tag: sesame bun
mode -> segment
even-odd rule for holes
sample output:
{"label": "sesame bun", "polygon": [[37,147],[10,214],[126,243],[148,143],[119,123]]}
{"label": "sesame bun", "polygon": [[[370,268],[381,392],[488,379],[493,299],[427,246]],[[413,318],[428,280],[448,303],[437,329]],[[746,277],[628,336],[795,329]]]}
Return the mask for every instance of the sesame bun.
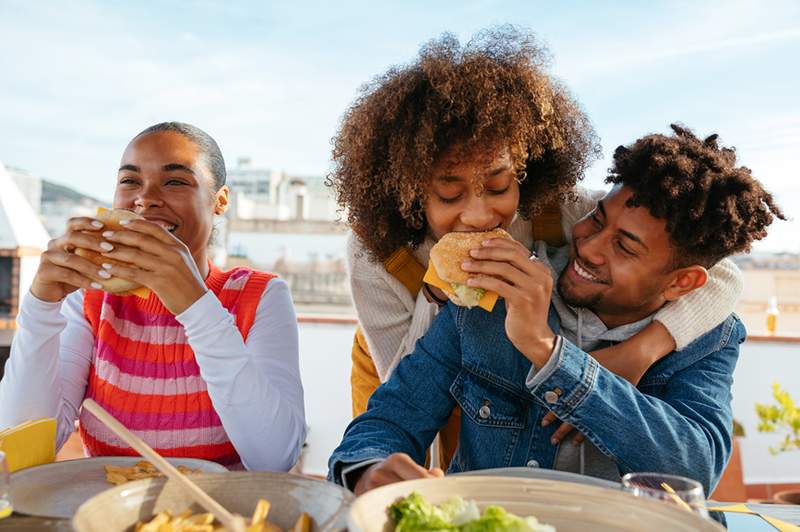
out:
{"label": "sesame bun", "polygon": [[501,228],[498,228],[490,231],[478,232],[452,232],[445,235],[433,246],[430,252],[430,260],[435,268],[438,275],[442,280],[451,283],[465,284],[470,275],[461,268],[462,262],[472,259],[469,254],[470,249],[480,248],[483,241],[494,238],[505,238],[512,239],[511,235]]}
{"label": "sesame bun", "polygon": [[[103,230],[110,230],[115,231],[125,229],[119,222],[123,220],[135,220],[144,218],[133,212],[122,209],[114,209],[110,210],[99,208],[95,218],[104,223]],[[140,287],[140,285],[134,282],[114,277],[107,279],[103,279],[99,281],[104,291],[115,294],[121,294],[130,292]],[[81,248],[77,248],[74,253],[89,260],[101,268],[103,263],[107,263],[125,266],[131,266],[127,263],[106,257],[95,251]]]}

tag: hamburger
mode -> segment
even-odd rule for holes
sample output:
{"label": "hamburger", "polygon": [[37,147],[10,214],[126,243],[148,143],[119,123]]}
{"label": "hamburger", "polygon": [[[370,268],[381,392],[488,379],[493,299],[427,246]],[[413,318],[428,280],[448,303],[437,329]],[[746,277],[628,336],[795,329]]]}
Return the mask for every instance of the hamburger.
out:
{"label": "hamburger", "polygon": [[511,235],[499,227],[491,231],[477,232],[452,232],[443,236],[431,249],[429,266],[424,281],[443,290],[451,301],[458,305],[468,307],[480,306],[488,311],[492,310],[498,296],[493,292],[488,292],[484,289],[469,287],[465,283],[471,275],[460,267],[463,262],[472,259],[468,252],[472,249],[480,248],[483,241],[494,238],[505,238],[512,239]]}
{"label": "hamburger", "polygon": [[[104,223],[103,230],[119,231],[126,228],[119,223],[124,220],[143,220],[143,217],[131,211],[120,209],[110,209],[98,208],[95,218]],[[149,290],[135,282],[115,277],[107,279],[102,279],[98,281],[104,291],[114,294],[122,295],[133,294],[145,298],[149,297]],[[95,251],[82,248],[76,248],[74,253],[87,259],[102,268],[102,264],[106,263],[131,267],[131,264],[104,256]]]}

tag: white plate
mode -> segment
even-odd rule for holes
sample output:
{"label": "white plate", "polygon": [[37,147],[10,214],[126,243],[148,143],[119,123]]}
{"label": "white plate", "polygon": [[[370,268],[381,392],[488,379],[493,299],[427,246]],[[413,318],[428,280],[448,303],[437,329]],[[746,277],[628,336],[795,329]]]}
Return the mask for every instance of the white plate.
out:
{"label": "white plate", "polygon": [[455,495],[474,500],[482,511],[487,505],[500,505],[510,512],[520,516],[535,516],[540,522],[552,525],[560,532],[617,532],[622,531],[725,532],[721,526],[710,520],[660,501],[638,497],[623,491],[580,484],[540,479],[482,476],[451,476],[443,478],[406,481],[385,486],[372,490],[357,498],[350,507],[348,526],[349,532],[383,532],[390,529],[387,508],[396,500],[416,491],[433,504],[440,504]]}
{"label": "white plate", "polygon": [[[106,480],[104,465],[111,465],[129,467],[144,459],[140,457],[98,457],[55,462],[18,471],[11,475],[11,500],[15,512],[44,517],[71,518],[79,506],[88,499],[114,486]],[[226,472],[226,468],[219,464],[201,459],[179,458],[168,458],[169,462],[176,466],[181,465],[206,472]]]}

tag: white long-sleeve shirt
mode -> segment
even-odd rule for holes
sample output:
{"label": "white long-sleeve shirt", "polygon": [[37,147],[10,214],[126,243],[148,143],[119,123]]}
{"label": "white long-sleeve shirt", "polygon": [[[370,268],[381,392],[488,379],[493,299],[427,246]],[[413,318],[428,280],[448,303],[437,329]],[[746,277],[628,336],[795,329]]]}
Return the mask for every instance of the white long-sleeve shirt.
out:
{"label": "white long-sleeve shirt", "polygon": [[[258,304],[254,322],[244,343],[233,317],[210,290],[176,318],[184,328],[212,402],[227,434],[246,468],[252,470],[286,471],[296,462],[305,439],[305,417],[303,391],[299,369],[297,320],[288,286],[281,279],[271,279]],[[73,430],[87,386],[95,342],[90,325],[83,315],[83,291],[79,290],[57,303],[44,302],[29,293],[24,298],[17,321],[18,327],[0,386],[0,430],[31,419],[54,417],[57,421],[57,448],[61,447]]]}
{"label": "white long-sleeve shirt", "polygon": [[[348,242],[347,254],[351,293],[363,332],[378,374],[383,383],[387,380],[402,357],[412,352],[416,342],[429,328],[438,310],[438,305],[428,302],[422,291],[412,296],[404,285],[387,271],[382,263],[371,260],[363,244],[351,233]],[[676,342],[677,349],[681,349],[722,322],[732,311],[742,289],[741,273],[732,261],[725,259],[709,270],[709,281],[705,286],[665,306],[656,313],[654,318],[665,326]],[[573,226],[596,206],[598,200],[605,196],[606,191],[593,191],[577,187],[577,201],[563,203],[561,207],[561,221],[563,234],[570,240]],[[529,249],[533,249],[532,222],[516,216],[508,230],[511,236]],[[430,250],[435,241],[429,237],[412,253],[423,266],[428,264]]]}

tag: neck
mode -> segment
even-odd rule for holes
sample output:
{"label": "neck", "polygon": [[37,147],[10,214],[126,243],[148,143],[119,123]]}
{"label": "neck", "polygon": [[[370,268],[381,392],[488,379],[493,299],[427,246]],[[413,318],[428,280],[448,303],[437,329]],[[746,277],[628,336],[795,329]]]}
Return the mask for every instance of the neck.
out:
{"label": "neck", "polygon": [[595,309],[591,309],[605,325],[609,329],[613,329],[625,325],[637,322],[653,314],[663,306],[665,302],[662,300],[651,302],[640,307],[620,309],[605,311]]}
{"label": "neck", "polygon": [[210,273],[208,252],[206,248],[204,248],[193,254],[193,257],[197,266],[199,272],[202,279],[206,279]]}

